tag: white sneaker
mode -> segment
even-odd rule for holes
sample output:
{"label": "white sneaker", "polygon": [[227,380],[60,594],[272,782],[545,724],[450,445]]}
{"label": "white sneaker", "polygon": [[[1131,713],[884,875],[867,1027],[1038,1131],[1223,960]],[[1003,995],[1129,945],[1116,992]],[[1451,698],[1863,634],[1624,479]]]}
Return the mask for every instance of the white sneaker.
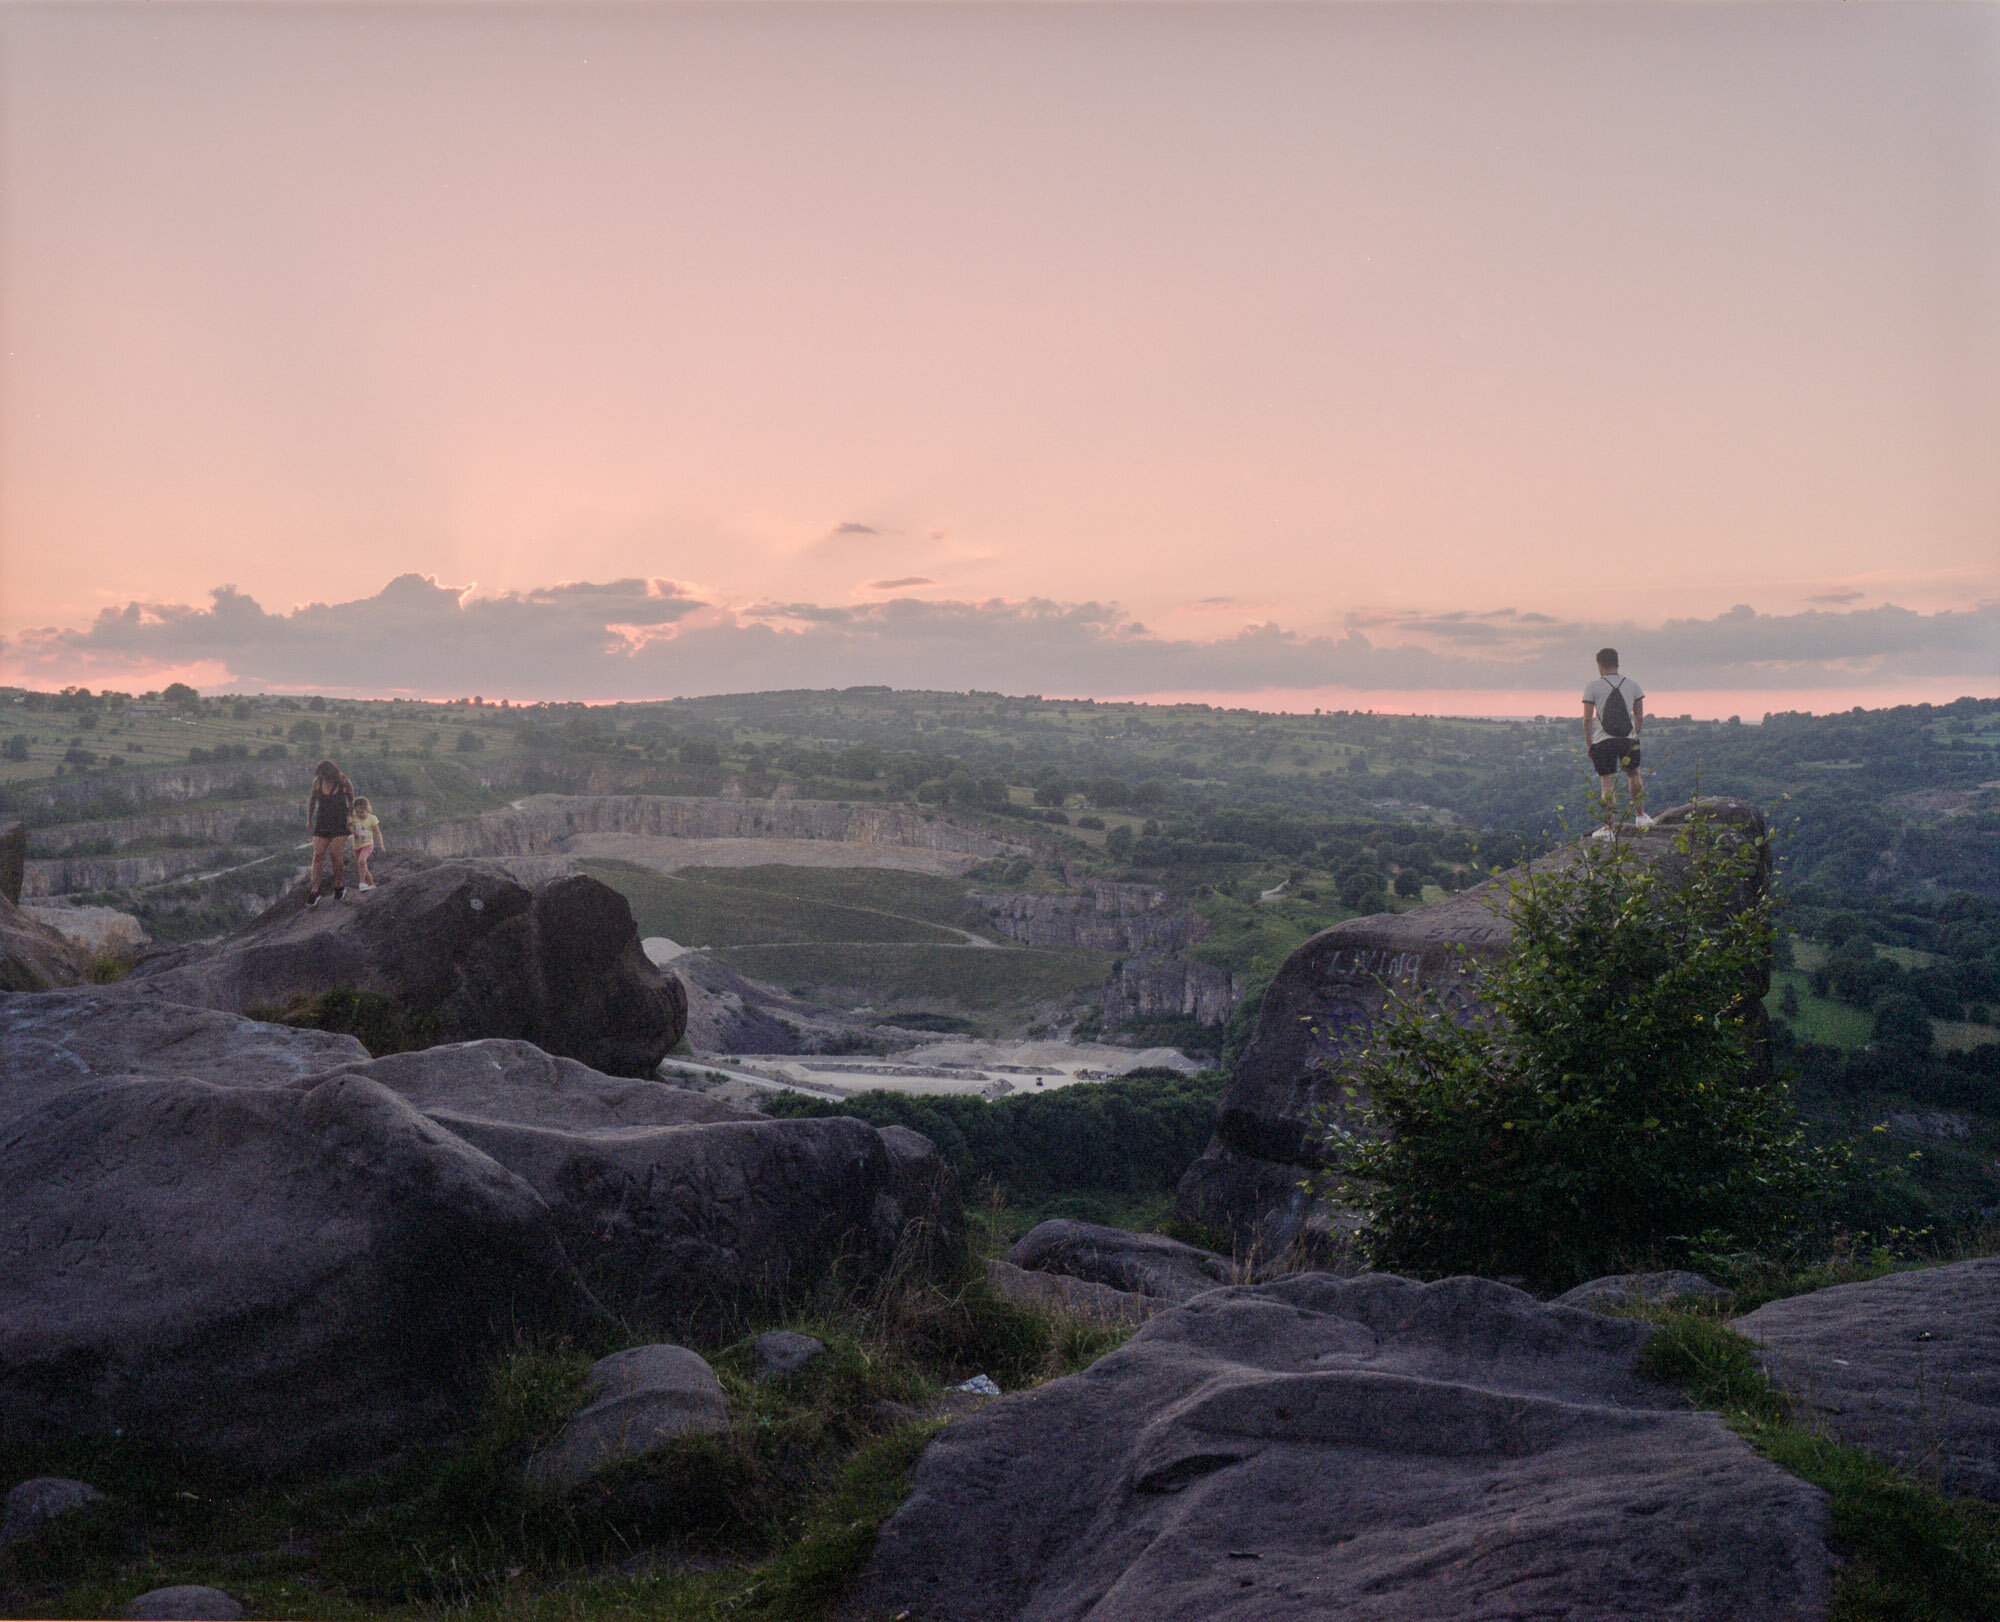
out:
{"label": "white sneaker", "polygon": [[364,893],[373,890],[376,886],[371,882],[363,882],[358,887],[360,891]]}
{"label": "white sneaker", "polygon": [[1608,839],[1613,837],[1614,829],[1608,825],[1597,828],[1589,837],[1593,839]]}
{"label": "white sneaker", "polygon": [[1649,828],[1655,825],[1656,819],[1643,813],[1635,815],[1632,826],[1639,829]]}

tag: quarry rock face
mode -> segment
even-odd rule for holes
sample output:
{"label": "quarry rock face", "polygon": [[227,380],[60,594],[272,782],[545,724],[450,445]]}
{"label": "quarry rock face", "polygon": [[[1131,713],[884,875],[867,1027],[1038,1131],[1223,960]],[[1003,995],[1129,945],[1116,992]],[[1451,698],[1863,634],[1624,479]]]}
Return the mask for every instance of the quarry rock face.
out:
{"label": "quarry rock face", "polygon": [[[1296,1247],[1323,1248],[1338,1235],[1341,1219],[1300,1185],[1322,1167],[1315,1116],[1343,1106],[1346,1063],[1365,1049],[1394,993],[1433,992],[1451,1015],[1468,1022],[1485,1013],[1475,988],[1479,970],[1506,955],[1513,931],[1505,910],[1509,883],[1531,869],[1520,869],[1426,907],[1344,921],[1312,937],[1287,958],[1265,992],[1254,1031],[1220,1099],[1212,1144],[1181,1179],[1176,1202],[1181,1219],[1229,1234],[1237,1246],[1272,1258]],[[1619,834],[1641,860],[1670,873],[1686,860],[1674,849],[1686,823],[1697,814],[1758,843],[1761,858],[1751,886],[1760,893],[1770,876],[1762,815],[1745,802],[1710,799],[1664,812],[1648,831],[1621,826]],[[1537,872],[1575,860],[1577,846],[1531,863]]]}
{"label": "quarry rock face", "polygon": [[429,854],[447,857],[514,856],[558,851],[573,835],[619,833],[659,838],[745,838],[823,840],[904,846],[975,858],[993,857],[1012,848],[983,830],[963,826],[942,815],[929,816],[897,802],[845,803],[793,799],[748,799],[620,794],[582,795],[535,794],[508,808],[432,824],[411,836]]}
{"label": "quarry rock face", "polygon": [[1824,1618],[1831,1598],[1824,1494],[1759,1457],[1721,1422],[1634,1372],[1650,1326],[1542,1305],[1503,1285],[1463,1277],[1426,1285],[1381,1275],[1345,1280],[1314,1274],[1213,1292],[1156,1316],[1088,1371],[994,1403],[944,1430],[912,1470],[913,1492],[882,1530],[858,1594],[857,1614],[973,1622],[1020,1618],[1131,1622],[1337,1617],[1354,1622],[1428,1622],[1445,1617]]}
{"label": "quarry rock face", "polygon": [[519,1042],[486,1041],[392,1056],[357,1065],[349,1073],[391,1090],[436,1123],[517,1175],[543,1199],[582,1278],[608,1308],[638,1321],[684,1325],[709,1322],[753,1301],[780,1299],[845,1264],[858,1280],[878,1275],[902,1245],[920,1239],[943,1246],[956,1241],[960,1219],[955,1183],[930,1141],[901,1127],[878,1129],[850,1117],[772,1120],[688,1090],[602,1075]]}
{"label": "quarry rock face", "polygon": [[339,988],[386,994],[425,1022],[440,1042],[502,1036],[521,1039],[613,1074],[648,1075],[686,1028],[686,995],[678,980],[654,967],[642,951],[628,903],[615,890],[579,874],[531,888],[496,864],[439,861],[398,853],[376,864],[382,887],[364,896],[350,885],[346,897],[308,909],[302,892],[290,893],[243,929],[211,945],[189,947],[152,958],[115,987],[116,994],[235,1011],[283,1007],[294,997]]}
{"label": "quarry rock face", "polygon": [[1008,894],[977,894],[971,899],[985,911],[993,927],[1002,937],[1036,947],[1079,947],[1128,952],[1174,952],[1186,947],[1203,931],[1203,920],[1189,907],[1172,905],[1165,891],[1153,885],[1092,882],[1081,893],[1060,895]]}
{"label": "quarry rock face", "polygon": [[1224,1025],[1243,998],[1241,979],[1214,965],[1161,952],[1141,952],[1120,961],[1104,991],[1105,1018],[1114,1024],[1142,1018],[1167,1017],[1191,1018],[1205,1027]]}
{"label": "quarry rock face", "polygon": [[1947,1492],[2000,1502],[2000,1258],[1988,1257],[1835,1286],[1769,1303],[1734,1321],[1733,1327],[1766,1348],[1761,1360],[1768,1373],[1801,1403],[1800,1420],[1893,1463]]}
{"label": "quarry rock face", "polygon": [[455,1426],[478,1399],[491,1364],[526,1331],[573,1331],[599,1313],[564,1254],[550,1210],[527,1184],[384,1088],[356,1075],[288,1087],[227,1087],[176,1075],[87,1079],[0,1124],[0,1417],[12,1435],[127,1433],[214,1454],[252,1469],[369,1459]]}
{"label": "quarry rock face", "polygon": [[0,895],[0,992],[38,992],[81,983],[88,977],[89,961],[82,949],[22,910],[4,895]]}

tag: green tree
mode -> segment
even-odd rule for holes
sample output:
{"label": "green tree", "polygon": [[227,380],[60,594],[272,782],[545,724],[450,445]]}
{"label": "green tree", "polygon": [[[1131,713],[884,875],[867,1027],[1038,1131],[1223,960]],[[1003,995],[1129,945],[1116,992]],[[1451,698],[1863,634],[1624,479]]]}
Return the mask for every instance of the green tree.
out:
{"label": "green tree", "polygon": [[1121,823],[1111,828],[1106,835],[1105,848],[1108,854],[1113,860],[1124,861],[1129,857],[1134,840],[1133,832],[1130,825]]}
{"label": "green tree", "polygon": [[1364,1249],[1372,1265],[1419,1275],[1520,1275],[1551,1288],[1635,1266],[1683,1264],[1700,1251],[1781,1244],[1799,1230],[1834,1169],[1833,1157],[1807,1148],[1784,1087],[1763,1068],[1757,1010],[1772,936],[1769,896],[1754,882],[1759,846],[1731,827],[1696,823],[1680,831],[1672,854],[1648,864],[1623,841],[1587,842],[1508,886],[1513,951],[1491,968],[1467,967],[1487,1016],[1463,1025],[1431,994],[1399,996],[1351,1076],[1348,1119],[1327,1126],[1330,1173],[1320,1190],[1361,1211]]}

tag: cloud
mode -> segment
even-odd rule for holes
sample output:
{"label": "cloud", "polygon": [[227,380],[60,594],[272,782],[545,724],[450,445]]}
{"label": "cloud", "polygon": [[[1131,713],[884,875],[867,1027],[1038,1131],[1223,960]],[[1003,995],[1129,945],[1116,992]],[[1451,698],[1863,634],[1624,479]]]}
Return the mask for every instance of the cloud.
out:
{"label": "cloud", "polygon": [[836,535],[860,535],[871,536],[878,535],[881,531],[871,526],[852,521],[840,523],[832,533]]}
{"label": "cloud", "polygon": [[866,582],[865,590],[892,590],[936,584],[931,578],[919,576],[906,576],[897,578]]}
{"label": "cloud", "polygon": [[481,596],[408,573],[365,600],[272,613],[233,587],[217,588],[207,607],[130,603],[78,628],[27,631],[0,646],[0,661],[16,680],[147,686],[146,672],[203,664],[229,672],[222,686],[599,699],[861,684],[1124,696],[1162,692],[1252,693],[1267,689],[1516,690],[1579,687],[1599,645],[1618,646],[1626,669],[1656,693],[1721,689],[1770,692],[1866,686],[1911,679],[1989,684],[2000,667],[2000,603],[1927,615],[1893,607],[1766,616],[1743,604],[1715,617],[1648,625],[1511,612],[1355,613],[1338,635],[1303,635],[1271,620],[1210,641],[1159,635],[1112,603],[1044,600],[931,601],[907,597],[850,605],[770,601],[737,608],[700,601],[674,582],[631,579]]}
{"label": "cloud", "polygon": [[1818,594],[1807,598],[1811,602],[1839,606],[1861,600],[1865,594],[1859,590],[1845,590]]}

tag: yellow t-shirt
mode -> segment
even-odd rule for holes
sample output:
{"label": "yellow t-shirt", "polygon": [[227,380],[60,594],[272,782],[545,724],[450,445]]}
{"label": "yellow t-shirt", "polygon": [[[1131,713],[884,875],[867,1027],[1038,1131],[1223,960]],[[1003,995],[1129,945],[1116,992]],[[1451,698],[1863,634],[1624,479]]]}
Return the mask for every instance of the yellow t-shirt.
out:
{"label": "yellow t-shirt", "polygon": [[351,817],[350,822],[356,847],[372,846],[375,842],[375,835],[380,826],[379,817],[371,812],[364,817]]}

